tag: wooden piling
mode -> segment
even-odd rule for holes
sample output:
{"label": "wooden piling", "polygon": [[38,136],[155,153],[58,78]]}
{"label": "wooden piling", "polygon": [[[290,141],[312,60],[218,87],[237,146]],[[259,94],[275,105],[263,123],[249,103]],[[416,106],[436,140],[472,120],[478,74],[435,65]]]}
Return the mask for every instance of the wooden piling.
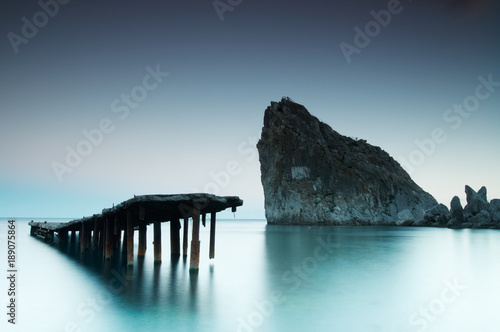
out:
{"label": "wooden piling", "polygon": [[68,231],[66,230],[61,230],[63,231],[58,231],[58,239],[57,244],[58,242],[58,247],[60,248],[65,245],[67,244],[68,238]]}
{"label": "wooden piling", "polygon": [[99,244],[101,247],[102,253],[104,257],[105,251],[105,222],[103,221],[102,220],[99,224],[99,231],[100,233]]}
{"label": "wooden piling", "polygon": [[106,217],[105,224],[106,222],[106,231],[105,238],[106,236],[105,244],[106,242],[105,251],[105,258],[106,260],[110,260],[113,254],[114,244],[113,234],[114,232],[114,224],[113,226],[114,220],[110,217]]}
{"label": "wooden piling", "polygon": [[54,241],[54,231],[49,231],[48,234],[47,242],[50,244],[52,244]]}
{"label": "wooden piling", "polygon": [[211,212],[210,229],[210,238],[209,255],[209,259],[213,259],[215,256],[215,240],[216,220],[216,212]]}
{"label": "wooden piling", "polygon": [[92,231],[93,227],[90,226],[92,225],[87,225],[86,230],[86,241],[85,248],[87,251],[91,249]]}
{"label": "wooden piling", "polygon": [[134,228],[132,211],[130,210],[131,209],[127,210],[127,266],[131,266],[133,265],[134,255],[133,248],[134,250]]}
{"label": "wooden piling", "polygon": [[125,224],[123,239],[122,244],[122,255],[126,255],[127,253],[127,228]]}
{"label": "wooden piling", "polygon": [[92,246],[92,250],[97,250],[99,242],[99,224],[100,220],[98,219],[96,219],[94,223],[93,235]]}
{"label": "wooden piling", "polygon": [[102,224],[101,222],[101,236],[102,254],[104,258],[106,255],[106,251],[107,245],[106,240],[107,242],[107,235],[106,237],[107,231],[107,225],[106,220],[103,220]]}
{"label": "wooden piling", "polygon": [[188,232],[189,218],[185,217],[184,219],[183,236],[183,256],[187,256],[188,244]]}
{"label": "wooden piling", "polygon": [[144,205],[139,206],[139,241],[138,256],[145,256],[146,249],[147,245],[146,246],[147,236],[147,225],[145,221],[146,215],[146,211]]}
{"label": "wooden piling", "polygon": [[154,263],[156,264],[161,263],[162,258],[161,255],[161,225],[160,221],[155,221],[154,224]]}
{"label": "wooden piling", "polygon": [[82,255],[86,253],[86,252],[89,247],[89,240],[88,231],[87,229],[89,228],[87,224],[84,222],[81,223],[80,233],[80,237],[79,235],[80,241],[80,252]]}
{"label": "wooden piling", "polygon": [[115,218],[114,229],[114,233],[115,245],[114,243],[115,249],[119,250],[120,249],[121,241],[121,229],[120,227],[118,215],[116,213]]}
{"label": "wooden piling", "polygon": [[173,256],[179,256],[180,254],[180,224],[179,219],[173,219],[171,220],[170,221],[170,234],[171,254]]}
{"label": "wooden piling", "polygon": [[190,271],[197,271],[199,268],[200,245],[199,237],[200,221],[200,211],[194,206],[192,217],[193,222],[192,237],[191,245],[190,266]]}
{"label": "wooden piling", "polygon": [[139,241],[138,256],[145,256],[146,248],[146,244],[147,232],[146,223],[142,221],[140,221],[139,226]]}
{"label": "wooden piling", "polygon": [[78,237],[79,239],[80,253],[83,254],[85,250],[84,249],[84,243],[83,239],[84,235],[83,236],[84,232],[83,231],[85,226],[84,225],[83,221],[80,226],[79,235]]}

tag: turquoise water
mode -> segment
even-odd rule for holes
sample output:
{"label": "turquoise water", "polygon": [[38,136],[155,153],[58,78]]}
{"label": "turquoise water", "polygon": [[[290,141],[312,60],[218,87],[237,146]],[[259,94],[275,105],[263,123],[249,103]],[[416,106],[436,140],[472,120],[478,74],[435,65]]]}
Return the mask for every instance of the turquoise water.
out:
{"label": "turquoise water", "polygon": [[[199,274],[189,274],[189,261],[182,258],[172,262],[169,253],[168,223],[163,224],[163,263],[158,266],[153,265],[152,228],[148,229],[148,248],[144,260],[136,260],[133,270],[124,268],[120,259],[101,265],[99,258],[79,259],[77,247],[57,249],[29,236],[28,221],[19,219],[17,223],[18,247],[17,260],[18,272],[17,325],[7,324],[7,316],[2,313],[1,331],[246,331],[498,331],[500,320],[498,305],[500,300],[500,232],[496,230],[455,230],[426,228],[269,226],[263,221],[221,221],[217,222],[216,259],[208,260],[208,228],[201,228],[201,256]],[[6,240],[7,219],[0,219],[1,268],[7,274]],[[0,303],[7,303],[7,279],[2,277]]]}

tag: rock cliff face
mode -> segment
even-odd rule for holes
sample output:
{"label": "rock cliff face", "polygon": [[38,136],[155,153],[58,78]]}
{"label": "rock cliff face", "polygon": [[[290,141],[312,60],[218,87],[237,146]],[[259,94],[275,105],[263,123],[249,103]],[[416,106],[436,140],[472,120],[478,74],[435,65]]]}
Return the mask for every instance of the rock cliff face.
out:
{"label": "rock cliff face", "polygon": [[279,102],[272,102],[265,112],[264,121],[261,138],[257,145],[261,167],[261,178],[264,190],[266,217],[269,224],[308,224],[363,225],[387,224],[410,225],[424,220],[426,211],[437,205],[436,200],[412,181],[410,177],[395,160],[380,148],[369,144],[364,140],[355,140],[341,135],[309,113],[304,106],[295,103],[286,97]]}

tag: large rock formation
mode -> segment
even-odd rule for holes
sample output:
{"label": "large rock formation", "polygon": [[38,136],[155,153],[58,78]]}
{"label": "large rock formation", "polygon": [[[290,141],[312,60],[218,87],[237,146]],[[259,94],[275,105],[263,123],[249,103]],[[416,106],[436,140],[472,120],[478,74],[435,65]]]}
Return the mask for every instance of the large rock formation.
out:
{"label": "large rock formation", "polygon": [[261,139],[257,144],[261,166],[261,178],[264,190],[266,217],[269,224],[307,224],[362,225],[387,224],[410,225],[424,220],[425,211],[437,205],[436,200],[417,185],[396,161],[380,148],[369,144],[364,140],[357,140],[341,135],[309,113],[304,106],[295,103],[286,97],[279,102],[274,102],[266,109]]}

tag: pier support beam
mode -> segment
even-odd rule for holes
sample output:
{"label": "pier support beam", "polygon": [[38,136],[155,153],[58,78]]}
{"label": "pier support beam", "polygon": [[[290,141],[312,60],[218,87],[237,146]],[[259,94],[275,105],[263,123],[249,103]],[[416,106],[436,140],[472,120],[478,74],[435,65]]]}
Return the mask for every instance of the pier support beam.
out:
{"label": "pier support beam", "polygon": [[180,224],[179,219],[174,219],[170,221],[170,234],[171,254],[173,256],[179,256],[180,254]]}
{"label": "pier support beam", "polygon": [[195,206],[193,209],[192,221],[193,220],[192,238],[191,243],[190,266],[190,271],[198,271],[199,267],[200,245],[199,237],[200,221],[200,212]]}
{"label": "pier support beam", "polygon": [[146,248],[147,229],[146,224],[144,221],[140,221],[139,228],[139,241],[138,256],[145,256]]}
{"label": "pier support beam", "polygon": [[134,232],[133,217],[132,212],[131,210],[127,210],[127,266],[133,266],[134,254],[133,250],[134,248]]}
{"label": "pier support beam", "polygon": [[[68,240],[68,231],[66,230],[61,230],[63,231],[58,231],[58,247],[61,248],[65,245],[67,244]],[[33,230],[33,227],[32,228]]]}
{"label": "pier support beam", "polygon": [[54,241],[54,231],[49,231],[48,234],[48,236],[46,240],[49,244],[52,244]]}
{"label": "pier support beam", "polygon": [[123,237],[122,246],[122,255],[126,255],[127,253],[127,226],[125,225]]}
{"label": "pier support beam", "polygon": [[113,236],[114,230],[113,219],[110,218],[112,217],[107,217],[105,221],[106,225],[105,230],[106,228],[106,232],[105,237],[106,237],[105,244],[105,260],[110,260],[113,254],[114,245],[114,241]]}
{"label": "pier support beam", "polygon": [[189,218],[185,217],[184,219],[183,236],[183,256],[187,256],[188,244],[188,232]]}
{"label": "pier support beam", "polygon": [[209,258],[212,259],[215,257],[215,239],[216,219],[216,212],[211,212],[210,229],[210,241],[209,254]]}
{"label": "pier support beam", "polygon": [[147,225],[145,221],[146,217],[146,212],[145,208],[142,204],[139,208],[139,241],[138,256],[145,256],[146,249],[147,233]]}
{"label": "pier support beam", "polygon": [[161,225],[160,221],[155,221],[154,224],[154,263],[156,264],[161,263],[162,258],[161,255]]}
{"label": "pier support beam", "polygon": [[93,235],[92,246],[92,250],[97,250],[99,242],[99,226],[100,220],[96,219],[94,223]]}
{"label": "pier support beam", "polygon": [[101,224],[101,236],[102,254],[104,258],[106,254],[106,245],[107,235],[106,237],[107,232],[106,227],[107,229],[107,224],[105,218]]}
{"label": "pier support beam", "polygon": [[80,237],[80,251],[82,255],[86,253],[90,246],[90,237],[89,226],[84,222],[82,222],[81,224]]}
{"label": "pier support beam", "polygon": [[115,215],[114,232],[114,236],[115,242],[114,246],[118,253],[120,248],[121,242],[121,229],[120,227],[118,215]]}

